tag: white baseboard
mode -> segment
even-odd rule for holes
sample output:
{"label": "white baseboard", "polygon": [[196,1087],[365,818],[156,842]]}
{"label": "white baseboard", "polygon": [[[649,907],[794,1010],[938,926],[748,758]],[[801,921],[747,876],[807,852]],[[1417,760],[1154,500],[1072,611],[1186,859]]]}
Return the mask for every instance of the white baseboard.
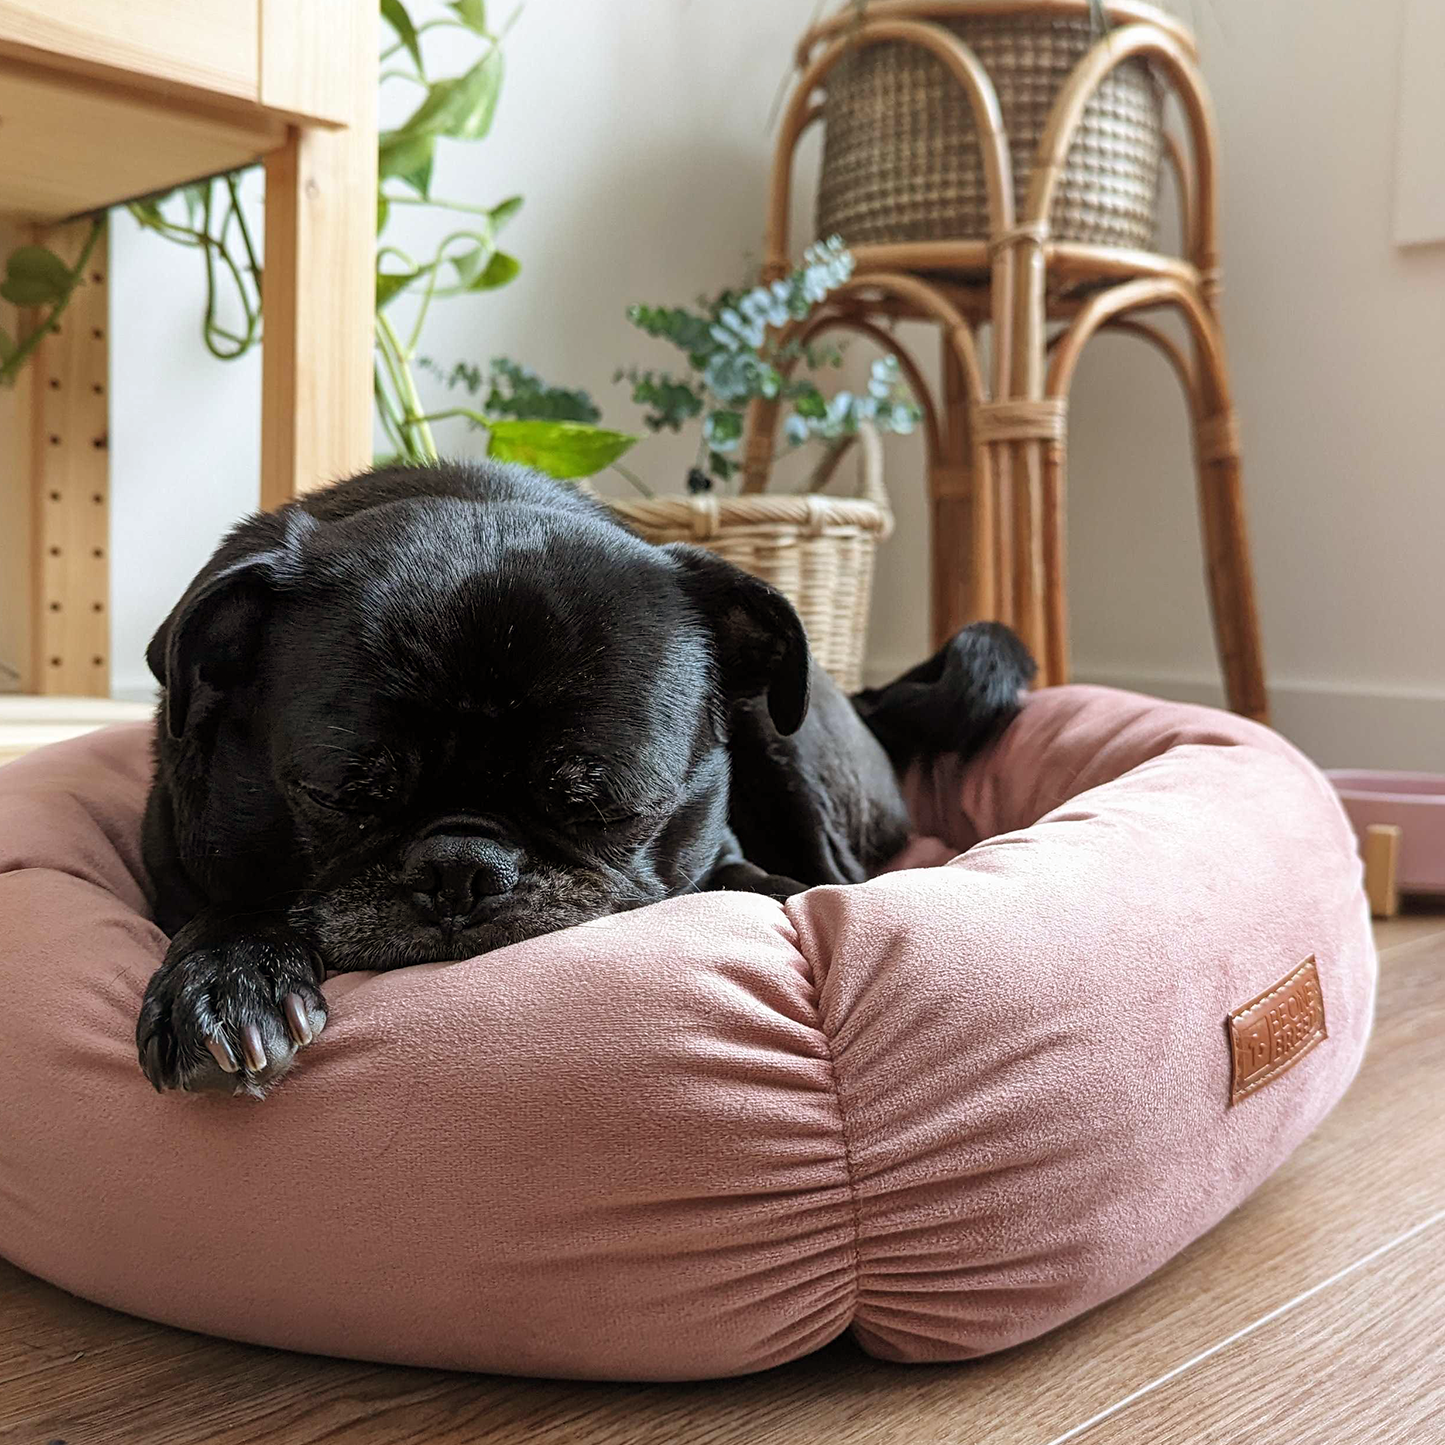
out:
{"label": "white baseboard", "polygon": [[[1445,689],[1381,688],[1281,679],[1268,682],[1273,725],[1323,767],[1360,767],[1445,772]],[[1082,667],[1074,681],[1117,687],[1167,699],[1223,707],[1223,691],[1218,679],[1202,675],[1163,674]],[[919,659],[870,658],[865,670],[865,681],[872,687],[899,675]]]}

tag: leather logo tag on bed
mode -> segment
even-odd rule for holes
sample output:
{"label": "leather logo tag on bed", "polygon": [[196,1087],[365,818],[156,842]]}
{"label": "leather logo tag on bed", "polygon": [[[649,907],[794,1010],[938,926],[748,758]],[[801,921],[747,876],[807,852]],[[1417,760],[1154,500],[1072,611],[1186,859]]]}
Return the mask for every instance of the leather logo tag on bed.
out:
{"label": "leather logo tag on bed", "polygon": [[1232,1056],[1231,1107],[1288,1070],[1328,1035],[1320,980],[1315,958],[1312,954],[1283,980],[1230,1014],[1227,1021]]}

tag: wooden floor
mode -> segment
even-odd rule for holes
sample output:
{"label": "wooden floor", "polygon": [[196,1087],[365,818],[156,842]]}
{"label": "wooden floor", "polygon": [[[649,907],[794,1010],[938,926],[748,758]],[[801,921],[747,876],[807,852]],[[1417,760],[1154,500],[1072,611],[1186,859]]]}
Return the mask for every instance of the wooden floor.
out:
{"label": "wooden floor", "polygon": [[1445,914],[1408,916],[1378,929],[1382,960],[1378,1023],[1362,1073],[1336,1112],[1246,1205],[1144,1285],[1043,1340],[989,1360],[951,1367],[902,1367],[873,1363],[846,1342],[768,1375],[718,1384],[640,1387],[580,1385],[462,1376],[303,1357],[216,1341],[149,1324],[81,1302],[0,1262],[0,1442],[76,1445],[289,1445],[499,1441],[578,1445],[864,1445],[1064,1445],[1245,1445],[1445,1445]]}

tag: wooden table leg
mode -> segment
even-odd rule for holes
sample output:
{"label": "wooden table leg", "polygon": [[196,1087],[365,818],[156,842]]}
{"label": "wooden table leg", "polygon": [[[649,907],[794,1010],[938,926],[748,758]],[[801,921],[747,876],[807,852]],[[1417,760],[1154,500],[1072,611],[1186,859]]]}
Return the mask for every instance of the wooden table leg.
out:
{"label": "wooden table leg", "polygon": [[[33,575],[31,465],[30,378],[34,367],[22,367],[14,385],[0,388],[0,694],[30,688],[32,681],[31,655],[32,641],[31,612]],[[5,257],[32,239],[29,226],[0,216],[0,257]],[[12,338],[21,331],[20,313],[0,298],[0,324]]]}
{"label": "wooden table leg", "polygon": [[266,159],[261,501],[264,508],[367,467],[372,459],[372,365],[377,158],[375,5],[329,2],[297,13],[314,26],[300,46],[318,62],[266,79],[268,103],[301,107],[311,87],[323,87],[333,109],[345,109],[344,128],[293,128],[288,143]]}
{"label": "wooden table leg", "polygon": [[[103,230],[59,327],[40,343],[29,367],[31,540],[30,595],[31,643],[26,692],[108,697],[110,684],[109,553],[108,312],[106,235]],[[84,219],[36,236],[73,266],[91,232],[93,222]]]}

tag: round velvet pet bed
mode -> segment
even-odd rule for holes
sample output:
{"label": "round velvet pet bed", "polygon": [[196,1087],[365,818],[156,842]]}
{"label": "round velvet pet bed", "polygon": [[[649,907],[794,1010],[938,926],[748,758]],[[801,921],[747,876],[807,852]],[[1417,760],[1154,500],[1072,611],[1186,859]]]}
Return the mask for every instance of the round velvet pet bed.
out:
{"label": "round velvet pet bed", "polygon": [[142,987],[166,945],[147,915],[137,836],[150,765],[147,727],[119,727],[35,754],[0,770],[0,1255],[82,1296],[180,1326],[295,1349],[472,1370],[641,1380],[725,1375],[778,1365],[851,1328],[865,1349],[895,1361],[959,1360],[1034,1337],[1141,1280],[1242,1201],[1324,1116],[1356,1073],[1371,1021],[1375,964],[1353,836],[1332,791],[1314,767],[1273,733],[1228,715],[1087,687],[1038,692],[997,744],[964,768],[945,756],[907,780],[921,839],[902,871],[777,902],[741,893],[689,896],[536,939],[471,961],[329,980],[330,1025],[293,1075],[265,1101],[152,1093],[136,1065],[133,1029]]}

